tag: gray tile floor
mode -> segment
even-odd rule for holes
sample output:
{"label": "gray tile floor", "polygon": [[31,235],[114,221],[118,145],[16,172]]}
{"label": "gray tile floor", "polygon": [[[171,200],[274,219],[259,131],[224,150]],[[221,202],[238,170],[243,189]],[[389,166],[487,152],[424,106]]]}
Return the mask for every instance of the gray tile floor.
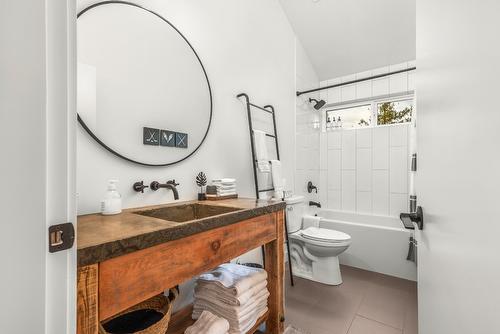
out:
{"label": "gray tile floor", "polygon": [[285,294],[286,324],[302,330],[306,334],[417,334],[417,286],[414,282],[346,266],[342,266],[341,269],[344,283],[338,286],[330,286],[295,277],[295,287],[290,287],[288,273],[287,276]]}

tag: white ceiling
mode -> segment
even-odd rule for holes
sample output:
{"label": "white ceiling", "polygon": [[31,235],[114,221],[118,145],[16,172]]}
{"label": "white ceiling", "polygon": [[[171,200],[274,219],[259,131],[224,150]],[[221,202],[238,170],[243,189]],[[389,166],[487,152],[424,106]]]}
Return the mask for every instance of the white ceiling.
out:
{"label": "white ceiling", "polygon": [[415,13],[415,0],[279,0],[297,36],[304,47],[321,81],[333,78],[415,59],[416,40]]}

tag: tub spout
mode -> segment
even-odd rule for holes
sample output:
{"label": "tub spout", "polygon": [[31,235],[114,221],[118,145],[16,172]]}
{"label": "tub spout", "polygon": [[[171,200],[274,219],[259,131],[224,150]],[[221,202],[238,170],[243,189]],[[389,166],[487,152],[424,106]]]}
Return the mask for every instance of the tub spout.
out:
{"label": "tub spout", "polygon": [[319,202],[309,201],[309,206],[317,206],[315,207],[321,208],[321,204]]}

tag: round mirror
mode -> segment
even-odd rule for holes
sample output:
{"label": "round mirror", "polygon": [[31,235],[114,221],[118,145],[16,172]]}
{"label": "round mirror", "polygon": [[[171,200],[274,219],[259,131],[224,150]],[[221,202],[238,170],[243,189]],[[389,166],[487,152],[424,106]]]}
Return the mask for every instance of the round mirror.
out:
{"label": "round mirror", "polygon": [[192,155],[202,144],[208,132],[212,116],[212,100],[210,84],[201,60],[189,42],[169,21],[152,11],[131,3],[119,1],[106,1],[87,7],[78,14],[77,35],[78,65],[77,99],[78,119],[83,128],[100,144],[112,153],[131,162],[151,166],[167,166],[181,161]]}

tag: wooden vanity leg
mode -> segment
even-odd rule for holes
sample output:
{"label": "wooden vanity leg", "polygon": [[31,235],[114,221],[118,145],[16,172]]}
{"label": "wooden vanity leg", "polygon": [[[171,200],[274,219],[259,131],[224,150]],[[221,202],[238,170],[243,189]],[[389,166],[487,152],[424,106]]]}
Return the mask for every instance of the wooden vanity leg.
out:
{"label": "wooden vanity leg", "polygon": [[78,268],[77,281],[77,334],[98,334],[98,326],[99,322],[98,315],[98,264],[91,265]]}
{"label": "wooden vanity leg", "polygon": [[269,315],[266,325],[266,332],[272,334],[279,334],[284,332],[284,305],[283,301],[284,295],[283,291],[284,279],[284,211],[280,211],[276,213],[277,239],[265,245],[266,268],[265,268],[268,274],[268,286],[270,293],[268,301]]}

